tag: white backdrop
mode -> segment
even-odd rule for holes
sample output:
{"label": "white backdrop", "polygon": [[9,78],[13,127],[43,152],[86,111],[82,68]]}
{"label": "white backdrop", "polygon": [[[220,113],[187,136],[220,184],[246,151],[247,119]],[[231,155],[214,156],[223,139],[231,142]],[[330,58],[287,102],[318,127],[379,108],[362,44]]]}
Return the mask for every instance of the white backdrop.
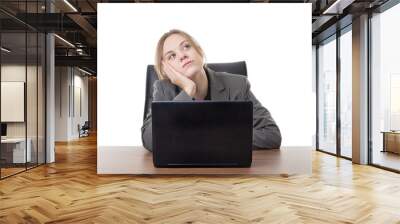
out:
{"label": "white backdrop", "polygon": [[154,55],[157,42],[163,33],[175,28],[188,32],[199,42],[206,54],[207,62],[231,62],[245,60],[248,68],[248,75],[253,93],[271,113],[281,130],[283,146],[311,146],[315,130],[315,94],[312,87],[311,52],[311,4],[268,4],[264,3],[240,4],[225,3],[217,4],[168,4],[146,3],[142,4],[100,3],[98,9],[98,146],[141,146],[141,130],[144,106],[146,68],[148,64],[153,64]]}

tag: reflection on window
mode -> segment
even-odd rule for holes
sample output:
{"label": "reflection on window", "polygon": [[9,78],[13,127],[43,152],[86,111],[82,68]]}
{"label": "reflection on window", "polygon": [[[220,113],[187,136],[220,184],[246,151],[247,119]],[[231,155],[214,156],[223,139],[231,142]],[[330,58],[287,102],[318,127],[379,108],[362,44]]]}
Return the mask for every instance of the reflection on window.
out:
{"label": "reflection on window", "polygon": [[319,105],[318,111],[319,115],[319,149],[332,153],[336,153],[336,41],[332,40],[326,44],[322,45],[318,48],[318,52],[319,58],[318,57],[319,71],[318,70],[319,77],[319,101],[318,105]]}
{"label": "reflection on window", "polygon": [[351,158],[352,156],[352,35],[351,30],[341,35],[340,40],[340,66],[341,70],[340,75],[341,75],[340,82],[340,104],[341,136],[341,155]]}
{"label": "reflection on window", "polygon": [[393,169],[400,170],[400,77],[400,65],[399,61],[400,55],[400,34],[398,31],[398,21],[400,21],[400,4],[399,4],[380,14],[375,14],[371,20],[372,26],[372,75],[371,73],[372,97],[371,101],[372,107],[371,115],[372,117],[372,163]]}
{"label": "reflection on window", "polygon": [[400,74],[391,74],[390,79],[390,129],[393,131],[399,131],[400,129]]}

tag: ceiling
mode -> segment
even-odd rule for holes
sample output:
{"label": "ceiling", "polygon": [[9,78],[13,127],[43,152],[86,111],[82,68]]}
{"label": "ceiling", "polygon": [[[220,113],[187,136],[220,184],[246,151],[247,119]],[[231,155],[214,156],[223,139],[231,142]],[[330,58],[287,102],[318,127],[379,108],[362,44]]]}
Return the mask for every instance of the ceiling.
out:
{"label": "ceiling", "polygon": [[[23,46],[25,40],[20,33],[26,29],[31,31],[48,32],[55,32],[60,38],[55,38],[56,50],[56,65],[79,66],[96,73],[97,55],[97,3],[119,3],[156,2],[183,2],[181,1],[160,1],[108,0],[47,0],[48,4],[47,9],[45,0],[24,1],[12,0],[1,0],[0,5],[0,19],[2,32],[8,33],[5,37],[9,43],[14,42],[13,46],[18,50],[18,46]],[[341,20],[340,26],[345,26],[351,23],[351,18],[367,10],[371,10],[385,3],[388,0],[255,0],[251,1],[241,1],[239,2],[272,3],[312,3],[312,35],[314,44],[335,33],[337,28],[337,21]],[[223,1],[201,0],[203,1],[187,1],[190,2],[225,2]],[[28,45],[28,53],[32,50],[29,48],[35,46],[33,43]],[[61,39],[67,40],[69,44]]]}

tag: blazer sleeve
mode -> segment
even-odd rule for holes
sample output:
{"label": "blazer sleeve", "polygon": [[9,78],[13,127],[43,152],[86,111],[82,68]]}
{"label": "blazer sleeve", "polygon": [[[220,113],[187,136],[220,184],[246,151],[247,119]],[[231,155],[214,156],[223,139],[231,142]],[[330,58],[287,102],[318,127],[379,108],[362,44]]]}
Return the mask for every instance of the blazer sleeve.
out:
{"label": "blazer sleeve", "polygon": [[[141,129],[142,135],[142,141],[143,145],[147,150],[152,151],[153,147],[152,146],[152,115],[151,106],[150,106],[147,113]],[[165,95],[161,84],[157,81],[155,81],[153,87],[153,92],[152,101],[163,101],[168,100]]]}
{"label": "blazer sleeve", "polygon": [[250,100],[253,104],[253,147],[257,148],[270,149],[276,149],[280,148],[282,138],[281,137],[280,129],[279,128],[272,117],[269,111],[264,107],[261,104],[256,98],[250,89],[250,82],[246,79],[244,90],[245,96],[243,97],[247,100]]}
{"label": "blazer sleeve", "polygon": [[[166,85],[170,87],[171,88],[166,88],[171,90],[172,88],[173,87],[166,84],[161,81],[158,80],[154,82],[153,88],[153,92],[152,101],[170,101],[168,100],[177,101],[192,101],[193,99],[182,90],[179,94],[173,97],[171,93],[167,94],[166,93],[164,86]],[[153,147],[152,146],[152,116],[151,105],[147,113],[141,129],[142,137],[142,141],[143,145],[147,150],[152,151]]]}

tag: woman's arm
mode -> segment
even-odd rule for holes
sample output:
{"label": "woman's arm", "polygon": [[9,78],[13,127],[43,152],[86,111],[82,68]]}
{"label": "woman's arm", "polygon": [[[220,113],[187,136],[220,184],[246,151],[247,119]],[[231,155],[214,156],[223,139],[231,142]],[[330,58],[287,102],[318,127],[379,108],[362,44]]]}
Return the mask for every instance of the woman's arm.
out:
{"label": "woman's arm", "polygon": [[[152,151],[153,147],[152,146],[152,118],[151,103],[148,109],[148,113],[147,113],[141,129],[142,135],[142,141],[143,145],[147,150]],[[161,83],[161,82],[157,80],[157,81],[154,82],[153,87],[153,94],[151,102],[152,101],[163,101],[168,100],[164,93]]]}
{"label": "woman's arm", "polygon": [[147,150],[152,151],[152,122],[151,107],[150,107],[147,114],[142,126],[141,130],[142,134],[142,141],[143,145]]}
{"label": "woman's arm", "polygon": [[[192,101],[192,97],[189,96],[186,92],[182,90],[177,96],[175,90],[175,86],[167,81],[162,81],[158,80],[153,83],[153,92],[152,101]],[[141,129],[142,135],[142,142],[144,147],[150,151],[153,149],[152,144],[152,116],[151,105],[150,105]]]}
{"label": "woman's arm", "polygon": [[276,149],[280,148],[282,137],[281,139],[281,134],[279,128],[276,124],[269,111],[264,107],[260,103],[253,94],[250,89],[250,83],[246,78],[245,90],[245,94],[244,99],[252,101],[253,105],[253,146],[257,148],[272,149]]}

